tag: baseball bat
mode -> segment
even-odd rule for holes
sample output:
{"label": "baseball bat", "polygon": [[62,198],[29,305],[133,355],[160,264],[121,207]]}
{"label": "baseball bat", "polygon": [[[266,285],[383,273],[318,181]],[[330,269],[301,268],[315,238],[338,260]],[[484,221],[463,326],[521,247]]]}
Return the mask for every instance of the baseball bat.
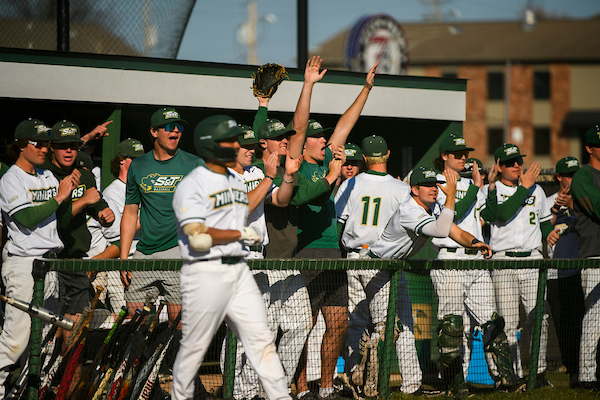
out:
{"label": "baseball bat", "polygon": [[69,398],[71,400],[81,399],[84,393],[87,393],[88,387],[91,382],[92,375],[97,372],[99,364],[105,352],[111,343],[115,332],[122,324],[124,318],[129,312],[128,307],[123,306],[117,318],[103,342],[101,347],[96,354],[92,362],[78,383],[75,389]]}
{"label": "baseball bat", "polygon": [[91,398],[94,400],[98,400],[102,395],[111,381],[115,370],[118,364],[122,350],[130,337],[132,332],[137,328],[137,324],[141,322],[141,316],[142,310],[138,309],[135,312],[134,316],[128,324],[126,324],[126,330],[117,338],[101,363],[101,371],[95,378],[93,382],[86,398]]}
{"label": "baseball bat", "polygon": [[[123,356],[114,376],[113,381],[106,400],[116,400],[120,390],[127,368],[129,368],[135,339],[133,338],[139,337],[141,327],[144,326],[140,323],[136,328],[135,332],[132,335],[126,346]],[[151,310],[146,304],[142,310],[142,314],[140,317],[140,321],[144,320]]]}
{"label": "baseball bat", "polygon": [[95,310],[95,306],[100,294],[105,289],[102,287],[97,285],[95,298],[93,302],[93,308],[86,318],[83,324],[83,328],[68,360],[66,363],[66,367],[59,387],[59,390],[55,398],[57,400],[65,400],[70,386],[72,382],[78,364],[86,342],[90,324]]}
{"label": "baseball bat", "polygon": [[82,329],[87,322],[88,325],[93,313],[93,309],[103,288],[101,290],[97,290],[94,298],[90,307],[86,307],[82,316],[77,323],[77,330],[74,329],[68,340],[64,349],[54,362],[47,373],[38,392],[38,399],[44,399],[52,384],[54,378],[59,369],[63,365],[63,361],[67,358],[71,351],[73,342],[77,336],[81,333]]}
{"label": "baseball bat", "polygon": [[159,344],[152,355],[140,371],[134,385],[134,388],[130,397],[131,400],[148,400],[149,398],[157,378],[163,361],[166,355],[168,349],[177,331],[177,327],[181,319],[181,310],[178,315],[171,325],[169,330],[169,334],[167,338]]}
{"label": "baseball bat", "polygon": [[49,310],[15,298],[10,298],[0,294],[0,299],[6,303],[29,314],[46,322],[56,325],[61,328],[71,331],[74,325],[73,321],[61,315],[56,314]]}
{"label": "baseball bat", "polygon": [[148,329],[145,334],[143,342],[137,351],[132,363],[125,374],[117,400],[124,400],[127,396],[132,388],[139,364],[145,348],[150,339],[159,319],[161,311],[167,303],[165,300],[161,300]]}

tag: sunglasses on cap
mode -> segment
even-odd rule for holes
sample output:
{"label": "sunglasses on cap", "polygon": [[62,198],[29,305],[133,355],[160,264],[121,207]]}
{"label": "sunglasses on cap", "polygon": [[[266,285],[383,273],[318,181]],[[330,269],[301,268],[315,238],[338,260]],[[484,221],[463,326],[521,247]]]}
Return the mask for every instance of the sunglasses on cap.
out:
{"label": "sunglasses on cap", "polygon": [[64,150],[69,149],[74,150],[78,150],[80,145],[79,143],[73,142],[71,143],[53,143],[53,148],[55,149]]}
{"label": "sunglasses on cap", "polygon": [[291,135],[283,135],[273,138],[268,138],[271,140],[278,141],[278,142],[283,140],[286,139],[288,140],[288,142],[291,137]]}
{"label": "sunglasses on cap", "polygon": [[458,151],[457,151],[449,152],[454,155],[455,158],[460,159],[464,157],[467,158],[469,157],[469,151],[467,150],[460,150]]}
{"label": "sunglasses on cap", "polygon": [[174,123],[176,122],[172,122],[162,127],[165,131],[170,132],[172,132],[177,128],[179,132],[183,133],[184,129],[184,127],[182,124]]}
{"label": "sunglasses on cap", "polygon": [[515,163],[516,162],[519,166],[523,165],[523,158],[521,157],[517,157],[501,162],[500,161],[500,166],[507,167],[513,167]]}
{"label": "sunglasses on cap", "polygon": [[28,140],[28,143],[32,145],[36,148],[39,149],[48,148],[50,143],[49,141],[36,141]]}

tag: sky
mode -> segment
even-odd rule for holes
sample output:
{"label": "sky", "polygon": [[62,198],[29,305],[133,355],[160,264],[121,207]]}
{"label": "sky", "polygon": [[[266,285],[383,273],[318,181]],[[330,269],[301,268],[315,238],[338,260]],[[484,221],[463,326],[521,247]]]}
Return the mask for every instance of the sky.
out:
{"label": "sky", "polygon": [[[177,59],[242,64],[247,64],[246,47],[237,41],[238,28],[247,20],[247,0],[197,0],[183,37]],[[364,15],[385,13],[395,18],[400,24],[424,22],[424,15],[432,13],[431,3],[436,0],[308,0],[308,32],[309,49],[315,47],[340,32],[346,30]],[[278,63],[288,67],[296,67],[296,0],[256,0],[259,20],[257,52],[257,64]],[[527,0],[440,0],[442,12],[448,21],[459,22],[486,21],[508,21],[522,19]],[[600,14],[600,0],[528,0],[536,7],[541,7],[550,15],[581,19]]]}

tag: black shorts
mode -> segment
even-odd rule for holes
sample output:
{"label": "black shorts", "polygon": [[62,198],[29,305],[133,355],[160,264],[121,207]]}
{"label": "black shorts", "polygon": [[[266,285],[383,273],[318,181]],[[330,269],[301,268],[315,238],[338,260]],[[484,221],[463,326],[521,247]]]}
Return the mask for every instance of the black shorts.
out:
{"label": "black shorts", "polygon": [[[300,272],[308,291],[313,315],[317,315],[319,310],[323,307],[329,306],[348,307],[348,287],[347,272],[344,270],[301,270]],[[339,249],[314,249],[304,248],[296,256],[296,258],[318,259],[329,258],[340,258],[340,253]]]}
{"label": "black shorts", "polygon": [[[64,310],[63,313],[72,315],[82,313],[85,307],[89,307],[94,297],[95,291],[93,288],[86,272],[58,272],[59,290],[59,310]],[[70,297],[70,301],[66,308],[63,308],[66,296]]]}

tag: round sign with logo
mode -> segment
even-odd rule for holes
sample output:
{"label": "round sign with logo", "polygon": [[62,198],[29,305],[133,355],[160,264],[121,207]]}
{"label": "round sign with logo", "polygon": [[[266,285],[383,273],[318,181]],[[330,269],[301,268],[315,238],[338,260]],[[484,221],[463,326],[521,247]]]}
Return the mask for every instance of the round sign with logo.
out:
{"label": "round sign with logo", "polygon": [[363,16],[347,34],[344,46],[344,64],[347,69],[358,72],[367,72],[378,60],[380,64],[376,72],[395,75],[405,74],[407,59],[406,45],[402,29],[398,22],[388,15]]}

